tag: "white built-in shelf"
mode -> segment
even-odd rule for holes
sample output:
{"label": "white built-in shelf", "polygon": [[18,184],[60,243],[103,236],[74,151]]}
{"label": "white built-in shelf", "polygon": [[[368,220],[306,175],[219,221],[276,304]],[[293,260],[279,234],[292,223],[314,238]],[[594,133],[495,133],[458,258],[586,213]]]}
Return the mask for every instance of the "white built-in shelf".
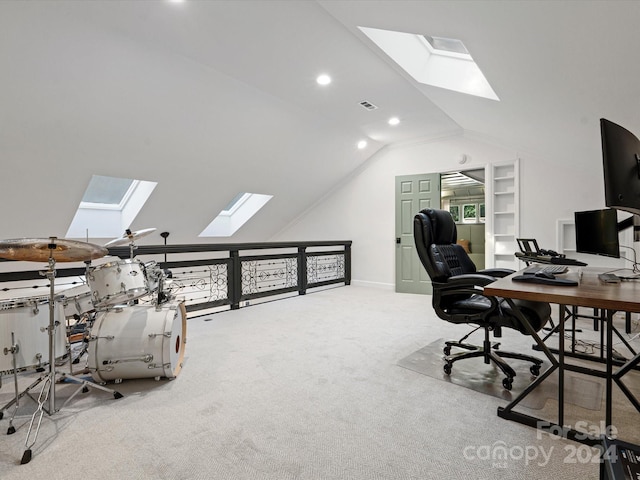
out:
{"label": "white built-in shelf", "polygon": [[498,266],[512,268],[517,268],[518,262],[514,255],[517,248],[516,239],[519,235],[519,159],[512,161],[488,165],[486,187],[492,201],[491,207],[487,213],[485,232],[488,240],[494,239],[492,251],[487,251],[486,266]]}

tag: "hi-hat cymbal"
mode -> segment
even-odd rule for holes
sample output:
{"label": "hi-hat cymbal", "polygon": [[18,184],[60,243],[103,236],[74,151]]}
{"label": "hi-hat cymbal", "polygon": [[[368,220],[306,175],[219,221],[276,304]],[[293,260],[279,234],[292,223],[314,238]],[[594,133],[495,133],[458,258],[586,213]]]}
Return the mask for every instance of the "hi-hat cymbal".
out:
{"label": "hi-hat cymbal", "polygon": [[113,240],[105,244],[105,247],[110,247],[124,245],[131,243],[138,239],[146,236],[156,231],[156,228],[150,228],[146,229],[140,230],[133,232],[127,230],[123,236],[119,238]]}
{"label": "hi-hat cymbal", "polygon": [[53,237],[46,239],[36,239],[28,238],[4,240],[0,240],[0,257],[6,259],[26,261],[48,261],[51,257],[56,261],[65,262],[86,261],[103,257],[108,254],[108,250],[101,246],[79,241],[60,239]]}

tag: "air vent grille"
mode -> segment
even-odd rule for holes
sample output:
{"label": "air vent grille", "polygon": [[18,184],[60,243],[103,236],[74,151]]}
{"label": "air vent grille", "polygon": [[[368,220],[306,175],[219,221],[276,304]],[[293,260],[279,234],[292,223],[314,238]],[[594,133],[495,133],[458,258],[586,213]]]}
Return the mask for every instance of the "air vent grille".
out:
{"label": "air vent grille", "polygon": [[378,108],[377,106],[367,101],[361,101],[359,104],[364,108],[367,110],[374,110]]}

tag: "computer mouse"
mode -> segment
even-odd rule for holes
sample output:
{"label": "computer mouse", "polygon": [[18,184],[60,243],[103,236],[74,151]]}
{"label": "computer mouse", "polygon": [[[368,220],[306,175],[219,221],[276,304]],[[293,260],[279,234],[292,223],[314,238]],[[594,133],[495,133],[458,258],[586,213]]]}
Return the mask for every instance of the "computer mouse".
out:
{"label": "computer mouse", "polygon": [[547,272],[541,271],[536,273],[535,272],[535,277],[543,278],[548,279],[555,279],[555,276],[552,274]]}

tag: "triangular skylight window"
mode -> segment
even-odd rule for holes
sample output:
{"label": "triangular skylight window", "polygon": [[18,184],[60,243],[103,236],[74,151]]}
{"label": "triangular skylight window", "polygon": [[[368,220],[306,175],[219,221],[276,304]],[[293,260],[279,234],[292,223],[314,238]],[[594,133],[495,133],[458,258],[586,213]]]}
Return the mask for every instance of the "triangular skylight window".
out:
{"label": "triangular skylight window", "polygon": [[158,183],[133,179],[94,175],[91,179],[66,235],[69,238],[113,238],[120,237],[125,230],[129,228]]}
{"label": "triangular skylight window", "polygon": [[273,196],[269,195],[250,193],[238,193],[229,203],[205,229],[199,236],[202,237],[227,237],[231,236],[262,208]]}
{"label": "triangular skylight window", "polygon": [[457,39],[453,39],[385,30],[366,27],[357,27],[372,41],[418,82],[429,85],[499,101],[497,96],[462,42]]}

